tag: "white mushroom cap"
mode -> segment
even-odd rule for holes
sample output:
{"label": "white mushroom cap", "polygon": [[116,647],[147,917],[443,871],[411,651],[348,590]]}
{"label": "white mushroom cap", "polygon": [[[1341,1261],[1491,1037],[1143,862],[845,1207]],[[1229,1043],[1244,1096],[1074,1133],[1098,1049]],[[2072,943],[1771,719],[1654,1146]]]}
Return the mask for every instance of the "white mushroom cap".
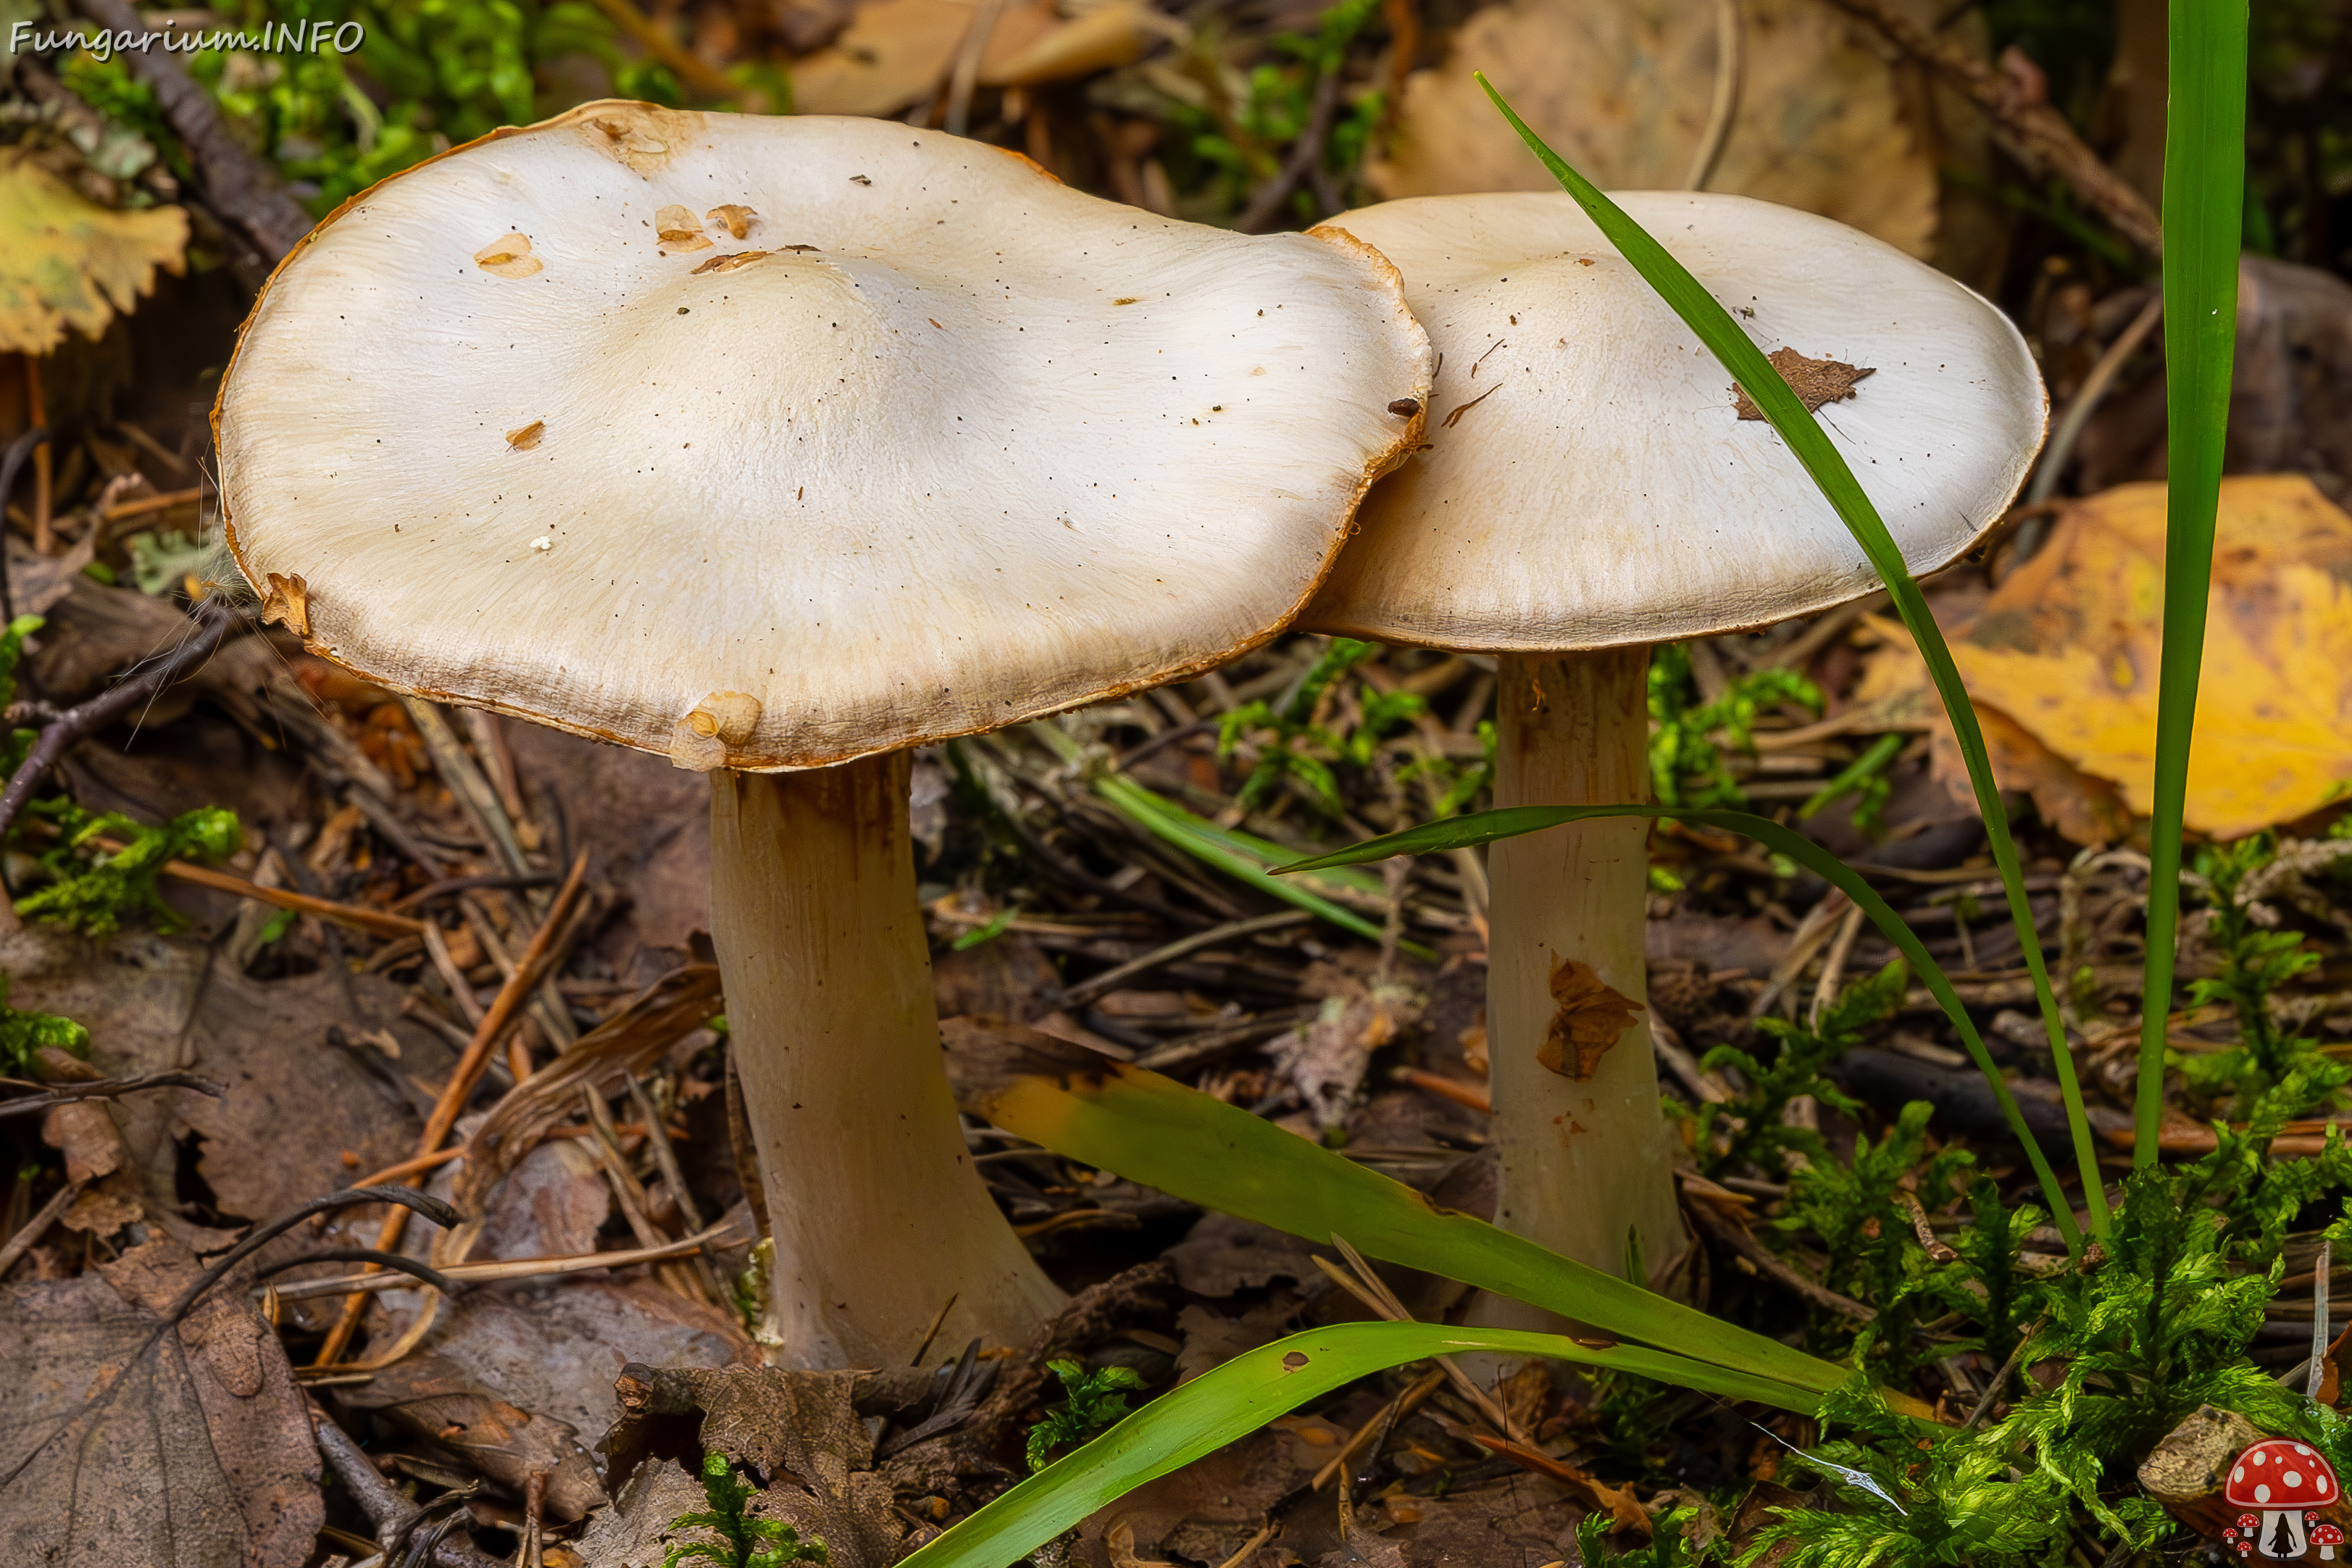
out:
{"label": "white mushroom cap", "polygon": [[[1406,276],[1407,297],[1442,356],[1426,447],[1368,497],[1354,540],[1300,622],[1315,629],[1458,650],[1539,653],[1649,643],[1766,625],[1848,600],[1879,585],[1854,539],[1769,424],[1737,417],[1731,377],[1563,192],[1400,199],[1331,220],[1388,256]],[[2048,403],[2028,348],[2011,322],[1980,296],[1885,243],[1828,219],[1737,196],[1645,192],[1614,198],[1738,316],[1768,352],[1782,348],[1875,372],[1820,413],[1916,574],[1950,563],[2002,513],[2025,477],[2042,437]]]}
{"label": "white mushroom cap", "polygon": [[216,412],[229,540],[249,581],[273,584],[315,649],[391,687],[508,711],[599,738],[749,769],[804,767],[1001,725],[1211,667],[1273,634],[1321,580],[1363,489],[1418,438],[1432,357],[1387,263],[1348,237],[1237,237],[1075,193],[1016,154],[884,121],[686,113],[609,101],[477,142],[375,186],[331,218],[279,268],[250,317]]}

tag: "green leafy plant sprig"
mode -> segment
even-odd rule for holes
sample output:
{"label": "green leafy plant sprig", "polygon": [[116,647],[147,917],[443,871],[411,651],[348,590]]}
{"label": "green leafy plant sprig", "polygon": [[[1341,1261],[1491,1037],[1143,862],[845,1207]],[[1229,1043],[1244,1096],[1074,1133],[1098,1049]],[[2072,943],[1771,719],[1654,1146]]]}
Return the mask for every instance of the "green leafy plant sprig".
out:
{"label": "green leafy plant sprig", "polygon": [[[184,929],[187,921],[163,900],[154,882],[167,861],[188,860],[208,865],[225,860],[242,846],[242,827],[234,813],[221,807],[199,807],[158,826],[144,826],[119,813],[92,814],[63,796],[27,803],[25,816],[51,824],[58,831],[58,844],[40,858],[40,868],[51,879],[49,885],[16,901],[16,913],[97,938],[113,933],[131,914],[146,913],[164,933]],[[119,849],[106,850],[94,841],[110,835],[126,840]]]}
{"label": "green leafy plant sprig", "polygon": [[749,1517],[746,1505],[756,1493],[721,1453],[709,1452],[703,1458],[700,1478],[709,1510],[682,1514],[669,1526],[672,1531],[699,1529],[710,1531],[719,1539],[673,1544],[665,1552],[664,1568],[698,1559],[727,1568],[783,1568],[795,1563],[827,1563],[830,1555],[824,1543],[812,1537],[803,1541],[791,1523]]}
{"label": "green leafy plant sprig", "polygon": [[1045,1468],[1055,1449],[1081,1444],[1128,1415],[1127,1394],[1145,1386],[1141,1375],[1132,1368],[1113,1364],[1090,1373],[1076,1361],[1065,1358],[1048,1361],[1047,1367],[1061,1383],[1066,1398],[1026,1431],[1025,1458],[1032,1472]]}
{"label": "green leafy plant sprig", "polygon": [[1719,731],[1733,749],[1753,755],[1755,722],[1761,715],[1783,704],[1803,708],[1818,718],[1825,702],[1817,686],[1797,671],[1778,668],[1749,671],[1734,678],[1723,693],[1709,701],[1696,702],[1687,646],[1676,642],[1653,649],[1646,696],[1654,727],[1649,742],[1650,767],[1655,797],[1663,804],[1698,806],[1746,806],[1748,800],[1723,763],[1722,751],[1713,738]]}

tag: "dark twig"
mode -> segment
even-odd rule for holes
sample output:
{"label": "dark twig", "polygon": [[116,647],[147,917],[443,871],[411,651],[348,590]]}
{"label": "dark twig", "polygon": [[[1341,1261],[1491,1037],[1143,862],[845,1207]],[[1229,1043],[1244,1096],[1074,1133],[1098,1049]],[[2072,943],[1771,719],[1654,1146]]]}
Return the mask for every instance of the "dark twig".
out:
{"label": "dark twig", "polygon": [[465,1285],[418,1260],[397,1253],[365,1247],[330,1248],[274,1264],[257,1271],[257,1278],[265,1279],[299,1268],[320,1263],[346,1262],[365,1263],[413,1277],[449,1295],[460,1294]]}
{"label": "dark twig", "polygon": [[478,889],[512,889],[555,886],[560,879],[551,872],[526,876],[499,875],[478,875],[452,878],[433,882],[394,900],[389,908],[396,911],[414,908],[433,899]]}
{"label": "dark twig", "polygon": [[128,1078],[48,1086],[44,1093],[23,1098],[0,1100],[0,1119],[30,1114],[60,1104],[93,1099],[110,1099],[122,1094],[148,1089],[176,1087],[188,1089],[218,1100],[227,1092],[222,1084],[190,1071],[163,1070]]}
{"label": "dark twig", "polygon": [[[312,1401],[309,1409],[320,1455],[344,1489],[378,1531],[378,1541],[397,1537],[422,1510],[390,1485],[362,1449]],[[496,1568],[495,1563],[467,1541],[444,1540],[436,1544],[433,1560],[444,1568]]]}
{"label": "dark twig", "polygon": [[2161,251],[2161,226],[2148,202],[2105,164],[2052,105],[2030,99],[2019,82],[1989,66],[1958,40],[1936,36],[1885,0],[1832,0],[1839,7],[1874,26],[1904,53],[1922,62],[1937,76],[1976,103],[1987,115],[1996,141],[2019,162],[2038,174],[2061,179],[2126,240],[2152,258]]}
{"label": "dark twig", "polygon": [[1706,1198],[1694,1196],[1683,1208],[1701,1227],[1755,1267],[1758,1272],[1809,1303],[1863,1323],[1875,1320],[1875,1310],[1826,1288],[1800,1272],[1771,1253],[1741,1223],[1721,1214]]}
{"label": "dark twig", "polygon": [[410,1188],[387,1184],[347,1189],[310,1200],[250,1232],[184,1290],[163,1314],[164,1327],[177,1322],[197,1299],[253,1253],[313,1215],[357,1205],[391,1203],[416,1212],[444,1229],[457,1226],[463,1218],[456,1208],[444,1201]]}
{"label": "dark twig", "polygon": [[102,694],[74,707],[43,728],[25,761],[0,792],[0,837],[4,837],[44,776],[72,745],[117,720],[211,657],[231,630],[244,625],[241,616],[225,605],[209,600],[198,609],[192,634],[176,650]]}
{"label": "dark twig", "polygon": [[[46,427],[36,426],[18,436],[0,457],[0,532],[4,532],[5,507],[13,498],[13,488],[20,469],[35,447],[49,441],[49,433]],[[5,551],[0,551],[0,626],[15,619],[12,587],[6,569]]]}
{"label": "dark twig", "polygon": [[0,1243],[0,1281],[5,1281],[5,1276],[22,1256],[64,1214],[82,1190],[84,1183],[73,1182],[62,1188],[14,1235]]}
{"label": "dark twig", "polygon": [[139,45],[142,35],[156,36],[128,0],[77,0],[79,9],[98,24],[131,39],[121,54],[130,69],[154,92],[158,109],[185,148],[206,202],[272,265],[283,258],[313,225],[270,166],[234,138],[207,91],[190,76],[173,54]]}
{"label": "dark twig", "polygon": [[1275,220],[1298,186],[1318,167],[1323,156],[1339,102],[1341,73],[1336,68],[1326,68],[1319,76],[1312,96],[1306,125],[1279,171],[1253,192],[1250,201],[1234,226],[1242,233],[1263,233]]}

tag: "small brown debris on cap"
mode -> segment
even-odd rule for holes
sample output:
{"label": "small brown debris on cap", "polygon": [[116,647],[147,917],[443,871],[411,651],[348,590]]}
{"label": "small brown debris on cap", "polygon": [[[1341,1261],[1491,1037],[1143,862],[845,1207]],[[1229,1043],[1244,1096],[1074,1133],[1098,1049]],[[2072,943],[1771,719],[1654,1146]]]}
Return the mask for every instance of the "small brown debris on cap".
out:
{"label": "small brown debris on cap", "polygon": [[709,772],[724,765],[729,747],[740,747],[751,739],[763,706],[755,697],[738,691],[711,691],[677,724],[673,731],[670,756],[674,766],[688,771]]}
{"label": "small brown debris on cap", "polygon": [[262,625],[280,624],[306,642],[310,637],[307,583],[301,575],[287,576],[273,573],[267,575],[267,591],[260,615]]}
{"label": "small brown debris on cap", "polygon": [[1408,397],[1392,400],[1386,406],[1388,412],[1401,417],[1410,418],[1421,413],[1421,405],[1417,399]]}
{"label": "small brown debris on cap", "polygon": [[509,233],[475,253],[473,258],[482,269],[496,276],[517,279],[530,277],[543,269],[543,262],[531,254],[531,241],[521,233]]}
{"label": "small brown debris on cap", "polygon": [[697,266],[689,275],[698,276],[709,273],[724,273],[751,264],[771,254],[765,251],[754,250],[745,252],[723,254],[708,259]]}
{"label": "small brown debris on cap", "polygon": [[1139,302],[1140,297],[1119,297],[1113,300],[1112,303],[1114,307],[1122,307]]}
{"label": "small brown debris on cap", "polygon": [[1591,966],[1573,959],[1561,961],[1552,973],[1549,989],[1558,1007],[1538,1052],[1538,1062],[1549,1071],[1580,1082],[1591,1079],[1604,1057],[1643,1010],[1643,1005],[1604,984]]}
{"label": "small brown debris on cap", "polygon": [[663,244],[678,250],[692,250],[710,247],[712,242],[700,232],[700,227],[691,210],[682,205],[674,204],[661,208],[656,215],[655,225],[658,237]]}
{"label": "small brown debris on cap", "polygon": [[746,237],[751,224],[758,219],[759,215],[751,207],[738,204],[725,204],[709,210],[705,216],[708,221],[724,226],[731,237],[739,240]]}
{"label": "small brown debris on cap", "polygon": [[533,450],[541,443],[545,431],[545,420],[534,420],[524,426],[506,432],[505,439],[511,449],[519,451]]}
{"label": "small brown debris on cap", "polygon": [[[1859,367],[1837,360],[1811,358],[1788,346],[1775,351],[1768,357],[1772,366],[1797,395],[1810,414],[1829,403],[1850,399],[1856,395],[1856,383],[1874,374],[1874,367]],[[1734,385],[1736,417],[1748,421],[1763,421],[1766,416],[1745,390]]]}

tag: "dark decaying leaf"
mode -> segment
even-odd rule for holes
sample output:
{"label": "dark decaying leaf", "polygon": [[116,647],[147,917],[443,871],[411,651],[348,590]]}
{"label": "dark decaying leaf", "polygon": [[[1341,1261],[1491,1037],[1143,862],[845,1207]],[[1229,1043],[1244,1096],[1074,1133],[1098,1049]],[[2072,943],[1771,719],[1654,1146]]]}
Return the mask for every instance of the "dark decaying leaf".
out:
{"label": "dark decaying leaf", "polygon": [[301,1394],[274,1334],[237,1290],[219,1289],[204,1296],[176,1328],[164,1328],[161,1314],[202,1272],[180,1244],[159,1237],[71,1280],[31,1282],[0,1294],[0,1342],[7,1346],[7,1376],[0,1381],[0,1562],[78,1568],[294,1568],[309,1558],[323,1515],[318,1453]]}
{"label": "dark decaying leaf", "polygon": [[607,1440],[617,1506],[598,1514],[579,1546],[583,1558],[602,1568],[652,1568],[663,1561],[669,1524],[682,1511],[681,1496],[702,1507],[700,1487],[692,1485],[668,1435],[647,1443],[660,1427],[675,1431],[679,1417],[699,1417],[698,1447],[722,1455],[765,1489],[750,1507],[752,1516],[791,1522],[802,1539],[823,1542],[832,1568],[882,1568],[898,1558],[905,1527],[891,1506],[892,1486],[874,1470],[871,1436],[854,1405],[859,1373],[800,1373],[779,1368],[653,1369],[633,1366],[624,1375],[630,1412]]}
{"label": "dark decaying leaf", "polygon": [[413,1355],[342,1394],[344,1404],[369,1410],[520,1499],[533,1474],[546,1476],[545,1513],[553,1523],[568,1523],[606,1500],[591,1459],[570,1423],[520,1409],[476,1384],[463,1367],[438,1355]]}

